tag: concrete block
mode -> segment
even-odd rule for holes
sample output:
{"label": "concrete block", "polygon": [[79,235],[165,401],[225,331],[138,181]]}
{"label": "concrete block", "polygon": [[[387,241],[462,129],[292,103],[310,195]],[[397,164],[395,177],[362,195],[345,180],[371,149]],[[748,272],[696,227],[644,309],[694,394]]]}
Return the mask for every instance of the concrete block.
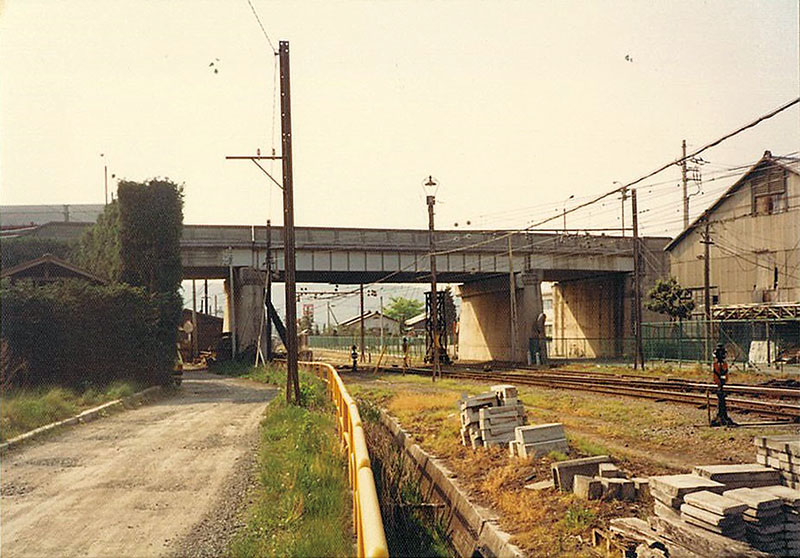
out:
{"label": "concrete block", "polygon": [[515,440],[511,440],[509,443],[509,454],[511,458],[519,456],[517,446],[518,442]]}
{"label": "concrete block", "polygon": [[466,399],[462,399],[460,403],[462,411],[463,410],[474,408],[489,407],[498,406],[499,403],[495,394],[481,394],[479,395],[473,396]]}
{"label": "concrete block", "polygon": [[573,492],[578,496],[585,499],[590,500],[600,499],[603,494],[603,486],[600,480],[595,478],[583,475],[575,475],[573,478]]}
{"label": "concrete block", "polygon": [[599,466],[599,476],[603,478],[625,478],[625,474],[613,463],[601,463]]}
{"label": "concrete block", "polygon": [[740,515],[749,508],[748,504],[708,491],[701,491],[685,495],[684,500],[686,503],[709,512],[723,516]]}
{"label": "concrete block", "polygon": [[598,477],[603,487],[603,500],[609,500],[616,499],[618,500],[631,501],[635,500],[636,495],[635,486],[631,480],[619,478],[610,478]]}
{"label": "concrete block", "polygon": [[524,487],[525,489],[537,491],[542,490],[555,488],[554,487],[552,479],[546,479],[548,480],[539,481],[534,483],[526,484]]}
{"label": "concrete block", "polygon": [[579,474],[587,476],[597,476],[599,469],[599,463],[611,463],[611,459],[608,455],[597,456],[563,461],[552,464],[551,469],[555,486],[562,491],[572,491],[574,475]]}
{"label": "concrete block", "polygon": [[689,504],[683,503],[680,509],[682,514],[689,515],[710,525],[716,526],[722,529],[740,530],[744,525],[740,514],[728,515],[728,516],[717,514]]}
{"label": "concrete block", "polygon": [[651,490],[655,489],[664,493],[672,497],[682,498],[685,494],[706,490],[713,492],[719,493],[726,489],[724,484],[697,475],[689,474],[672,475],[654,476],[649,478]]}
{"label": "concrete block", "polygon": [[520,442],[524,444],[534,443],[548,441],[556,439],[564,439],[565,435],[563,425],[559,423],[522,426],[516,427],[516,439]]}
{"label": "concrete block", "polygon": [[694,474],[725,484],[741,483],[748,487],[753,483],[760,482],[758,483],[766,482],[771,484],[775,484],[779,482],[779,473],[773,469],[757,463],[751,464],[713,465],[698,466],[694,467]]}
{"label": "concrete block", "polygon": [[761,493],[749,488],[737,488],[739,489],[727,490],[721,495],[746,504],[751,508],[755,510],[768,510],[774,508],[780,508],[782,505],[782,500],[774,495],[767,493]]}
{"label": "concrete block", "polygon": [[518,409],[513,407],[485,407],[478,410],[480,420],[513,417],[519,416]]}
{"label": "concrete block", "polygon": [[683,502],[683,497],[674,497],[667,494],[657,489],[652,485],[650,485],[650,493],[656,501],[657,503],[659,502],[668,507],[677,510]]}
{"label": "concrete block", "polygon": [[633,481],[636,492],[637,499],[642,499],[650,494],[649,487],[649,480],[646,478],[638,477],[634,477],[630,479]]}
{"label": "concrete block", "polygon": [[552,451],[566,452],[568,449],[568,445],[566,439],[562,439],[560,440],[555,440],[530,444],[520,444],[517,441],[517,447],[521,456],[526,457],[535,457],[546,454]]}
{"label": "concrete block", "polygon": [[775,485],[773,486],[769,486],[753,489],[757,492],[765,492],[781,499],[785,506],[791,506],[796,508],[800,508],[800,490],[796,490],[780,485]]}

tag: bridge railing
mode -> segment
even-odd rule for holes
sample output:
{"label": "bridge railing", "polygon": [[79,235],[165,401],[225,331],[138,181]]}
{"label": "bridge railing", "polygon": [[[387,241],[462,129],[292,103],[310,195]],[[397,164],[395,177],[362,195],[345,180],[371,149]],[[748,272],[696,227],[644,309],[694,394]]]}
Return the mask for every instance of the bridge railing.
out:
{"label": "bridge railing", "polygon": [[388,549],[366,438],[357,405],[349,393],[335,368],[329,364],[321,362],[300,362],[299,365],[313,372],[327,383],[328,393],[336,408],[338,432],[347,455],[349,480],[352,491],[353,509],[353,523],[357,538],[358,558],[388,558]]}

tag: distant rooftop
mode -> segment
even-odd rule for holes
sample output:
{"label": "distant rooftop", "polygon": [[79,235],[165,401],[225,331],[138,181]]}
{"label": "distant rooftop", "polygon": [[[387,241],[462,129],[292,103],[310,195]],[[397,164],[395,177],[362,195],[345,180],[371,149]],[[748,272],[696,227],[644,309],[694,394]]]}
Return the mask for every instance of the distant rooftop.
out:
{"label": "distant rooftop", "polygon": [[105,208],[105,204],[62,204],[58,205],[0,205],[0,229],[13,229],[45,224],[51,222],[73,222],[94,223]]}

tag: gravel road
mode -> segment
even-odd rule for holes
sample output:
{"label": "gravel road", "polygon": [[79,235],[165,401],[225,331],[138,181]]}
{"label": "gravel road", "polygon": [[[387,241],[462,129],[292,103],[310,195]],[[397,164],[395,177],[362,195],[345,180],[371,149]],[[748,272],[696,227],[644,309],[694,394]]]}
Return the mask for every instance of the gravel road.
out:
{"label": "gravel road", "polygon": [[178,395],[142,407],[65,430],[49,438],[4,455],[0,469],[0,553],[3,557],[86,556],[107,557],[196,556],[219,555],[235,528],[251,482],[258,425],[266,405],[276,394],[275,388],[245,380],[224,378],[203,372],[187,372]]}

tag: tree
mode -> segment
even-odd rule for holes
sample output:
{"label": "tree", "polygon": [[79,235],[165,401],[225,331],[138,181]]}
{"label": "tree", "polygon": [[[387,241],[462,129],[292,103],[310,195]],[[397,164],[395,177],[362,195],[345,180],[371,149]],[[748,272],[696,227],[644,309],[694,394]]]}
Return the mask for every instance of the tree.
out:
{"label": "tree", "polygon": [[106,206],[103,213],[98,217],[97,222],[86,230],[81,237],[73,258],[78,265],[97,275],[108,279],[113,282],[119,282],[121,275],[120,220],[119,202],[115,200]]}
{"label": "tree", "polygon": [[406,320],[419,314],[424,311],[424,302],[418,300],[401,297],[391,297],[389,305],[384,310],[385,315],[404,324]]}
{"label": "tree", "polygon": [[646,302],[645,307],[649,310],[661,314],[669,315],[671,322],[676,319],[681,320],[690,317],[691,313],[695,306],[695,302],[691,299],[691,292],[680,285],[674,277],[671,277],[667,280],[659,279],[654,286],[648,293],[649,301]]}

